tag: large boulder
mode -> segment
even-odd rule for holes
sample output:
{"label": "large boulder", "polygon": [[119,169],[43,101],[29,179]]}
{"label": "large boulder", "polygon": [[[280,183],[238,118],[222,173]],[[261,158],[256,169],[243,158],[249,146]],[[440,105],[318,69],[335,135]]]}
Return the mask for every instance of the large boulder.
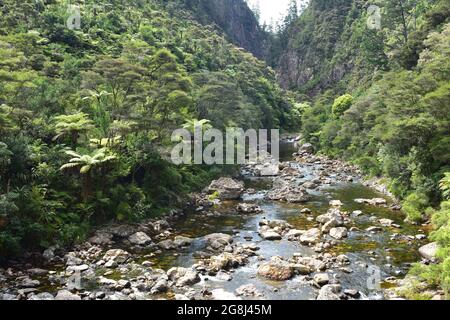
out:
{"label": "large boulder", "polygon": [[436,242],[432,242],[432,243],[425,245],[420,248],[419,247],[419,252],[423,258],[427,259],[428,260],[435,260],[438,247],[438,245]]}
{"label": "large boulder", "polygon": [[233,179],[224,177],[219,179],[212,182],[208,188],[208,192],[212,194],[217,192],[220,199],[223,200],[235,200],[240,198],[244,190],[244,183],[240,181],[237,181]]}
{"label": "large boulder", "polygon": [[278,281],[282,281],[290,279],[294,276],[294,266],[289,263],[285,261],[278,257],[273,257],[270,261],[259,266],[258,271],[258,275],[259,275],[270,280]]}

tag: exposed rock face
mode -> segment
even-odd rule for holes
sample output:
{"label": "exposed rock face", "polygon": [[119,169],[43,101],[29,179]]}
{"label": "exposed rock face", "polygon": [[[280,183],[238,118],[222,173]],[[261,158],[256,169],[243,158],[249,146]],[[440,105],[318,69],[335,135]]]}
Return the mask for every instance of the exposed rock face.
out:
{"label": "exposed rock face", "polygon": [[218,192],[220,200],[235,200],[240,198],[244,190],[244,183],[240,181],[236,181],[230,178],[220,178],[220,179],[213,181],[210,185],[208,189],[209,193],[213,193]]}
{"label": "exposed rock face", "polygon": [[255,16],[249,8],[244,0],[185,0],[186,5],[195,13],[199,21],[205,24],[215,23],[233,42],[251,52],[256,56],[260,58],[264,57],[266,49],[265,40],[265,35],[261,29]]}
{"label": "exposed rock face", "polygon": [[[310,0],[310,4],[301,18],[292,25],[288,32],[289,41],[278,62],[278,70],[282,86],[286,88],[307,88],[309,94],[316,94],[335,85],[354,69],[354,58],[347,56],[337,57],[349,43],[342,43],[339,36],[343,33],[346,23],[360,17],[350,15],[353,2],[352,0],[332,1]],[[358,8],[358,11],[363,12],[363,8]]]}
{"label": "exposed rock face", "polygon": [[294,273],[294,269],[292,265],[278,257],[272,257],[271,261],[263,264],[259,266],[258,271],[258,275],[259,275],[268,279],[278,281],[282,281],[287,280],[293,277]]}

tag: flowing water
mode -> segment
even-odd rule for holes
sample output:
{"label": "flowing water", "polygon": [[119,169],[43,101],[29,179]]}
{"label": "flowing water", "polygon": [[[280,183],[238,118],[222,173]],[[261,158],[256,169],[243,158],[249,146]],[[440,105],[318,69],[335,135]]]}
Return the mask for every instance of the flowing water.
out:
{"label": "flowing water", "polygon": [[[259,254],[266,258],[274,256],[291,257],[296,253],[306,256],[315,254],[312,249],[295,242],[285,240],[277,241],[265,241],[258,234],[258,224],[261,219],[275,220],[273,219],[285,220],[297,229],[304,230],[314,227],[314,222],[305,215],[300,214],[300,209],[307,208],[312,210],[315,217],[326,212],[329,208],[329,200],[341,200],[343,204],[342,210],[350,212],[361,210],[364,214],[358,217],[352,217],[353,225],[363,231],[350,232],[349,237],[330,249],[332,253],[345,254],[350,258],[352,273],[332,271],[332,276],[337,277],[344,289],[355,289],[372,299],[383,298],[382,291],[373,290],[373,286],[367,284],[371,276],[368,272],[368,266],[379,267],[381,278],[381,288],[389,287],[389,283],[382,280],[392,276],[400,277],[406,273],[411,263],[419,260],[418,249],[420,241],[395,240],[390,237],[396,233],[412,236],[425,232],[419,228],[403,222],[405,216],[400,212],[381,207],[370,206],[356,203],[353,199],[362,198],[388,198],[358,182],[352,183],[336,183],[313,193],[313,198],[305,204],[289,204],[265,200],[264,191],[271,187],[270,180],[266,178],[247,178],[246,186],[257,190],[256,194],[245,194],[242,201],[256,203],[265,211],[260,215],[245,215],[232,213],[232,209],[240,202],[236,201],[229,202],[216,209],[223,214],[219,216],[206,216],[202,214],[192,214],[181,220],[173,227],[176,234],[197,239],[187,250],[175,253],[164,253],[153,258],[155,266],[166,270],[174,266],[189,267],[197,262],[193,254],[206,248],[202,236],[218,232],[233,235],[235,242],[245,243],[250,241],[260,247]],[[257,276],[258,259],[254,257],[249,264],[234,271],[231,280],[220,277],[205,277],[199,287],[207,284],[210,290],[221,289],[231,293],[244,284],[252,284],[269,299],[314,299],[317,292],[299,276],[285,282],[272,282]],[[383,232],[373,234],[365,231],[367,227],[377,225],[372,221],[387,217],[402,227],[400,229],[383,228]],[[295,150],[292,145],[285,145],[282,149],[283,160],[288,160]],[[300,166],[299,168],[305,176],[305,181],[312,177],[314,166]]]}
{"label": "flowing water", "polygon": [[[384,196],[358,182],[345,183],[337,182],[322,186],[311,193],[312,199],[304,204],[290,204],[266,200],[263,193],[272,187],[271,178],[254,178],[246,177],[246,187],[256,190],[250,194],[245,194],[241,201],[255,203],[263,209],[263,213],[255,215],[236,214],[235,207],[240,201],[225,202],[216,208],[219,215],[210,216],[204,213],[191,213],[180,219],[172,226],[173,236],[180,235],[195,239],[189,247],[180,251],[161,251],[150,258],[144,254],[138,255],[136,262],[151,261],[155,267],[166,271],[173,267],[190,267],[197,262],[195,253],[205,250],[204,236],[213,233],[224,233],[234,236],[234,243],[254,243],[261,249],[257,252],[266,259],[276,256],[290,258],[295,254],[311,256],[316,254],[312,248],[302,245],[297,241],[265,241],[258,235],[258,226],[261,219],[285,220],[296,229],[306,230],[315,226],[314,218],[327,212],[330,200],[340,200],[343,204],[342,210],[349,212],[360,210],[364,213],[358,217],[352,216],[352,226],[358,228],[349,233],[349,237],[329,249],[330,253],[347,255],[352,263],[348,266],[352,271],[328,270],[329,275],[336,278],[344,289],[356,289],[369,299],[383,299],[383,290],[375,290],[367,284],[371,276],[367,271],[370,266],[379,267],[381,279],[381,288],[387,288],[391,283],[383,281],[390,277],[401,277],[407,272],[411,263],[419,260],[418,249],[422,242],[414,239],[415,235],[425,233],[421,228],[403,222],[405,216],[399,211],[393,211],[387,208],[358,204],[353,200],[359,198],[379,198]],[[257,269],[260,262],[255,256],[245,266],[231,271],[231,277],[223,272],[215,276],[202,276],[202,281],[193,287],[201,289],[205,286],[211,291],[218,290],[232,294],[235,290],[243,285],[252,284],[263,294],[263,299],[314,299],[317,295],[317,290],[301,276],[282,282],[269,281],[257,276]],[[290,163],[301,171],[304,182],[314,178],[320,163],[312,164]],[[380,218],[389,218],[402,227],[398,229],[385,227],[381,233],[371,233],[364,230],[368,227],[376,225]],[[295,149],[293,144],[283,144],[281,150],[282,161],[290,160]],[[45,276],[40,283],[45,284],[38,291],[55,292],[62,287],[46,284]],[[115,280],[133,278],[132,274],[110,273],[107,277]],[[304,208],[312,209],[313,215],[306,215],[299,212]],[[86,289],[95,290],[101,289],[94,285]],[[56,271],[65,267],[54,266]],[[401,235],[410,236],[410,240]],[[400,237],[392,237],[398,233]],[[169,294],[166,298],[174,297]]]}

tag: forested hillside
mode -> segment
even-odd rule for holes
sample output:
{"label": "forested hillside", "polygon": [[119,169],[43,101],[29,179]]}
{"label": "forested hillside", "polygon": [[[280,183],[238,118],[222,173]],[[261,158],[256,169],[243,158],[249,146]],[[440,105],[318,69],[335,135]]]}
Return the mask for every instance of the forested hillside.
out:
{"label": "forested hillside", "polygon": [[[141,1],[117,0],[105,1],[5,0],[0,3],[0,219],[0,256],[21,252],[22,248],[40,249],[56,243],[63,245],[74,243],[83,238],[93,225],[111,220],[132,221],[163,213],[182,202],[185,193],[205,185],[221,168],[176,167],[161,159],[172,130],[191,124],[197,119],[209,119],[214,127],[272,128],[293,126],[290,104],[275,81],[275,74],[251,54],[227,41],[228,37],[215,27],[202,25],[194,19],[199,12],[187,10],[184,1]],[[73,15],[68,4],[78,4],[81,10],[81,28],[67,28],[67,21]]]}
{"label": "forested hillside", "polygon": [[[282,85],[296,92],[303,111],[302,128],[305,139],[326,155],[351,161],[361,167],[369,177],[383,177],[391,192],[403,201],[404,210],[411,222],[422,223],[432,218],[436,231],[432,237],[441,245],[440,258],[445,262],[438,267],[429,267],[435,272],[425,273],[429,281],[439,282],[448,289],[450,283],[448,249],[450,245],[449,236],[450,216],[448,201],[450,158],[450,3],[446,1],[355,1],[351,0],[333,1],[312,0],[306,11],[286,29],[284,37],[288,41],[275,43],[281,51],[277,65]],[[381,29],[371,29],[367,27],[367,8],[374,3],[381,8]]]}

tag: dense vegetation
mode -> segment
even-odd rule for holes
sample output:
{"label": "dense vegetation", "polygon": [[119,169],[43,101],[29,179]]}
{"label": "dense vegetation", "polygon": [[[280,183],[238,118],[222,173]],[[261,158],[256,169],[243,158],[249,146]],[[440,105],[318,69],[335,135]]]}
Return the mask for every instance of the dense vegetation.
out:
{"label": "dense vegetation", "polygon": [[[277,41],[272,52],[281,51],[277,64],[283,85],[297,92],[298,99],[302,102],[302,130],[306,140],[313,143],[318,150],[332,157],[339,157],[353,162],[361,167],[368,176],[383,177],[394,195],[403,200],[403,206],[410,222],[424,222],[431,218],[436,231],[431,238],[439,242],[441,248],[440,259],[442,263],[426,269],[427,279],[434,284],[441,283],[448,291],[450,280],[448,186],[448,174],[450,167],[450,3],[446,1],[403,0],[399,1],[354,1],[350,0],[330,1],[312,0],[307,10],[284,31],[285,42]],[[381,30],[367,28],[367,9],[370,3],[381,6]]]}
{"label": "dense vegetation", "polygon": [[[93,225],[112,220],[132,221],[164,213],[181,203],[187,193],[205,185],[212,176],[228,168],[206,168],[195,166],[176,167],[166,160],[171,131],[197,119],[209,119],[215,127],[271,128],[292,126],[296,121],[289,104],[276,84],[274,73],[252,55],[227,41],[225,36],[213,27],[200,25],[193,17],[198,13],[186,10],[185,1],[117,0],[104,1],[4,0],[0,5],[0,257],[21,252],[25,249],[41,249],[54,244],[63,245],[75,243],[85,237]],[[79,4],[81,11],[81,29],[68,28],[66,23],[76,22],[68,4]]]}

